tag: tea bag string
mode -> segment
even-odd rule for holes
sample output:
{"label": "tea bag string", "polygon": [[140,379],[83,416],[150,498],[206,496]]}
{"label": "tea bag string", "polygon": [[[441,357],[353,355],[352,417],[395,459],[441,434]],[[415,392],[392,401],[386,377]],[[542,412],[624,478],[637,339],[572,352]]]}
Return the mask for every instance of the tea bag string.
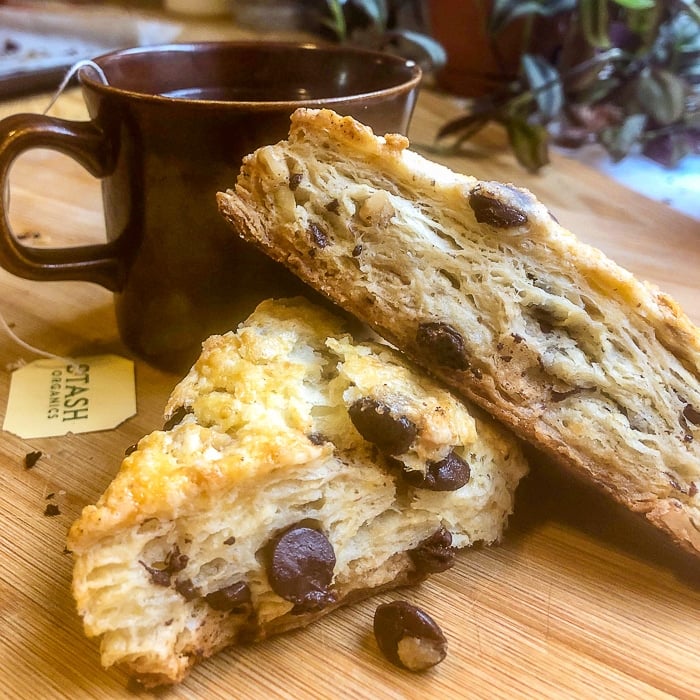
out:
{"label": "tea bag string", "polygon": [[50,110],[67,87],[72,79],[81,68],[90,68],[95,72],[103,84],[108,85],[108,81],[104,72],[100,66],[90,59],[83,59],[73,64],[69,69],[55,92],[51,98],[49,103],[42,113],[44,116]]}
{"label": "tea bag string", "polygon": [[[46,115],[67,87],[71,80],[81,68],[89,68],[94,70],[103,84],[109,84],[102,69],[94,61],[87,59],[78,61],[69,68],[46,108],[42,111],[42,115]],[[24,350],[44,358],[64,361],[70,364],[75,364],[75,359],[53,353],[34,346],[20,338],[12,329],[6,321],[4,314],[0,311],[0,326],[11,339],[15,343]],[[16,369],[27,363],[23,360],[19,359],[7,365],[8,370]],[[9,207],[9,186],[4,193],[4,200],[5,212]]]}

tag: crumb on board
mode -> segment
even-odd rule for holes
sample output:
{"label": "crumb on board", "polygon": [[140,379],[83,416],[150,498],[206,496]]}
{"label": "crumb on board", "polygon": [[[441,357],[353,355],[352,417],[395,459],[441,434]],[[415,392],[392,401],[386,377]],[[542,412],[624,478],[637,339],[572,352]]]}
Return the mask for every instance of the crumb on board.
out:
{"label": "crumb on board", "polygon": [[40,451],[31,451],[25,455],[25,468],[29,469],[33,468],[41,457],[43,453]]}

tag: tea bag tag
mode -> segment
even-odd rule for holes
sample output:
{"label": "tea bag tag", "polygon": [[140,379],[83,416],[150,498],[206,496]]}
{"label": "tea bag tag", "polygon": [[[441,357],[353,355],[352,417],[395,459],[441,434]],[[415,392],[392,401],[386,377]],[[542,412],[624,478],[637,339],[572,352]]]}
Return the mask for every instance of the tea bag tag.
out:
{"label": "tea bag tag", "polygon": [[98,355],[67,360],[60,358],[35,360],[12,372],[7,408],[3,429],[25,439],[56,436],[112,429],[136,413],[134,366],[133,361],[114,355]]}

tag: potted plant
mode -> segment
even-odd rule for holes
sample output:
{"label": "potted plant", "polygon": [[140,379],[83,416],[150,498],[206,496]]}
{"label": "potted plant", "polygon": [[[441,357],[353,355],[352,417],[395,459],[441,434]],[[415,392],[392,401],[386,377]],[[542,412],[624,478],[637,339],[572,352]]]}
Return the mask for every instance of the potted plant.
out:
{"label": "potted plant", "polygon": [[521,165],[534,172],[548,162],[548,146],[553,143],[575,148],[590,143],[600,143],[615,161],[637,151],[669,167],[689,153],[700,151],[700,7],[692,0],[493,0],[486,18],[486,29],[491,37],[497,37],[518,21],[526,33],[517,77],[501,81],[486,93],[466,99],[464,113],[443,125],[438,134],[438,142],[456,149],[487,124],[495,121],[505,127],[510,143]]}
{"label": "potted plant", "polygon": [[423,0],[312,0],[319,29],[336,41],[349,43],[366,48],[391,52],[416,60],[427,70],[433,70],[443,65],[446,58],[444,48],[428,33]]}

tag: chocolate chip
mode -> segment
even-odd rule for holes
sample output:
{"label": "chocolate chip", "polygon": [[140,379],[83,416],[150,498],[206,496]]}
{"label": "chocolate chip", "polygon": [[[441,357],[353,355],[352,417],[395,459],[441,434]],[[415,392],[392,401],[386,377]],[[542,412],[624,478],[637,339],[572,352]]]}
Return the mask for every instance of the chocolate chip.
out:
{"label": "chocolate chip", "polygon": [[180,406],[171,414],[169,419],[165,422],[163,426],[163,430],[166,431],[170,430],[180,423],[187,415],[193,413],[192,407]]}
{"label": "chocolate chip", "polygon": [[368,397],[364,397],[355,402],[348,410],[351,421],[363,438],[377,446],[380,451],[388,455],[396,455],[405,453],[416,438],[417,430],[416,424],[403,415],[394,415],[388,405]]}
{"label": "chocolate chip", "polygon": [[396,601],[380,605],[375,611],[373,628],[375,637],[380,650],[391,663],[415,672],[426,670],[441,662],[445,658],[447,651],[447,642],[439,626],[429,615],[419,608],[405,601]]}
{"label": "chocolate chip", "polygon": [[361,244],[357,244],[353,249],[351,255],[352,253],[352,257],[358,257],[362,252],[363,248]]}
{"label": "chocolate chip", "polygon": [[142,561],[138,561],[148,572],[152,582],[156,585],[163,586],[169,586],[172,574],[179,572],[185,568],[189,560],[188,556],[181,553],[176,543],[168,554],[164,562],[160,562],[154,565],[149,565]]}
{"label": "chocolate chip", "polygon": [[319,446],[328,442],[328,438],[320,433],[314,432],[307,436],[310,442],[315,445]]}
{"label": "chocolate chip", "polygon": [[465,485],[470,480],[470,466],[453,451],[445,459],[435,462],[428,463],[425,474],[417,470],[404,472],[403,478],[405,482],[414,487],[435,491],[454,491]]}
{"label": "chocolate chip", "polygon": [[416,341],[422,350],[434,356],[437,362],[446,367],[462,371],[469,369],[469,362],[467,358],[462,336],[451,325],[441,322],[427,322],[419,325],[417,333]]}
{"label": "chocolate chip", "polygon": [[190,579],[176,580],[175,586],[175,590],[188,601],[194,600],[199,597],[199,592]]}
{"label": "chocolate chip", "polygon": [[325,205],[325,209],[331,213],[338,214],[339,212],[340,204],[338,199],[333,199]]}
{"label": "chocolate chip", "polygon": [[694,425],[700,426],[700,411],[696,410],[691,404],[687,404],[684,408],[682,413],[686,420]]}
{"label": "chocolate chip", "polygon": [[138,443],[134,443],[125,449],[124,456],[128,456],[134,452],[138,449]]}
{"label": "chocolate chip", "polygon": [[664,472],[671,486],[676,490],[683,492],[683,488],[676,477],[671,472]]}
{"label": "chocolate chip", "polygon": [[61,511],[57,505],[53,503],[46,505],[44,512],[44,516],[52,517],[60,515]]}
{"label": "chocolate chip", "polygon": [[323,249],[329,245],[329,240],[326,233],[318,224],[311,222],[308,226],[308,233],[315,245]]}
{"label": "chocolate chip", "polygon": [[145,568],[149,575],[151,582],[155,585],[166,587],[170,586],[170,579],[171,575],[169,570],[164,565],[163,567],[151,566],[147,564],[143,561],[139,559],[139,563]]}
{"label": "chocolate chip", "polygon": [[455,552],[451,546],[452,542],[452,534],[442,526],[431,536],[423,541],[414,549],[408,552],[409,556],[417,570],[422,573],[436,573],[444,571],[454,566]]}
{"label": "chocolate chip", "polygon": [[220,611],[227,612],[236,610],[240,611],[248,607],[251,601],[251,594],[249,586],[244,582],[238,582],[213,592],[205,596],[205,600],[209,606],[215,610]]}
{"label": "chocolate chip", "polygon": [[26,469],[30,469],[34,467],[38,461],[42,456],[43,453],[40,451],[33,451],[26,454],[24,462]]}
{"label": "chocolate chip", "polygon": [[267,571],[270,584],[274,592],[286,600],[295,603],[298,612],[319,609],[335,601],[335,595],[329,591],[336,560],[333,547],[323,533],[310,527],[294,526],[272,542],[268,554]]}
{"label": "chocolate chip", "polygon": [[469,197],[469,204],[474,212],[477,222],[491,225],[497,228],[509,228],[525,224],[528,219],[526,214],[520,209],[512,206],[499,199],[494,195],[484,192],[480,185],[471,190]]}
{"label": "chocolate chip", "polygon": [[166,562],[166,568],[171,574],[176,573],[182,570],[186,567],[189,560],[188,556],[181,553],[177,544],[176,544],[168,555]]}
{"label": "chocolate chip", "polygon": [[3,53],[10,54],[19,51],[20,46],[17,42],[10,38],[5,38],[3,45]]}
{"label": "chocolate chip", "polygon": [[292,173],[289,178],[289,188],[291,191],[295,191],[303,180],[303,173]]}

